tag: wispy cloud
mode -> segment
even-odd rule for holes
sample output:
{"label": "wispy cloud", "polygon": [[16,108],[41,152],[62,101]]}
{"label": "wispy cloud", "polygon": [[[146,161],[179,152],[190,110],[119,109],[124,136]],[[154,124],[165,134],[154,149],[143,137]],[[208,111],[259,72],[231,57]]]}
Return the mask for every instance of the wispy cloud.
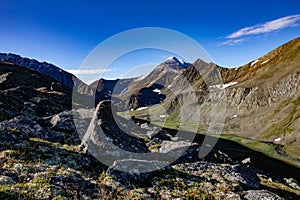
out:
{"label": "wispy cloud", "polygon": [[300,14],[296,14],[298,15],[293,15],[280,18],[270,21],[243,28],[236,31],[230,34],[225,37],[227,40],[223,42],[218,44],[218,46],[228,45],[232,45],[241,43],[245,41],[245,37],[250,36],[255,36],[276,31],[287,28],[292,27],[298,26],[298,22],[300,21]]}
{"label": "wispy cloud", "polygon": [[270,21],[252,26],[243,28],[227,36],[226,38],[230,39],[237,38],[244,36],[251,35],[255,35],[260,34],[267,33],[278,30],[290,27],[296,26],[298,21],[300,21],[300,14],[296,14],[298,15],[293,15],[284,17],[271,21]]}
{"label": "wispy cloud", "polygon": [[66,70],[66,71],[75,75],[96,75],[94,74],[98,75],[102,73],[110,71],[110,69],[96,69],[84,70],[72,69],[68,69],[70,70]]}
{"label": "wispy cloud", "polygon": [[245,40],[241,38],[239,39],[231,39],[218,44],[218,46],[230,45],[234,45],[240,43],[241,43]]}

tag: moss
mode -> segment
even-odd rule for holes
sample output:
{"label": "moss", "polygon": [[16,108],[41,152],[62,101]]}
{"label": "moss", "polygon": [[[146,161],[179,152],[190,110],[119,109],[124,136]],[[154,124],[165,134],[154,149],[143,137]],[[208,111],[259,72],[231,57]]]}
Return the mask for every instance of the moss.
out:
{"label": "moss", "polygon": [[54,196],[53,200],[64,200],[65,198],[61,195],[59,195],[55,197]]}
{"label": "moss", "polygon": [[270,181],[266,179],[262,176],[259,175],[260,183],[263,186],[277,190],[277,189],[279,190],[283,190],[291,193],[297,195],[295,196],[300,196],[300,191],[292,188],[288,186],[285,185],[285,184],[273,181]]}
{"label": "moss", "polygon": [[21,131],[20,130],[16,128],[13,128],[9,130],[11,133],[18,137],[20,137],[21,133]]}
{"label": "moss", "polygon": [[212,199],[209,193],[205,191],[194,188],[188,188],[187,192],[186,193],[185,197],[189,199],[202,199],[200,200]]}
{"label": "moss", "polygon": [[161,144],[156,144],[149,146],[149,149],[152,150],[159,150],[159,149],[161,146]]}
{"label": "moss", "polygon": [[39,185],[48,185],[49,183],[49,181],[47,179],[38,177],[39,178],[36,178],[31,182]]}

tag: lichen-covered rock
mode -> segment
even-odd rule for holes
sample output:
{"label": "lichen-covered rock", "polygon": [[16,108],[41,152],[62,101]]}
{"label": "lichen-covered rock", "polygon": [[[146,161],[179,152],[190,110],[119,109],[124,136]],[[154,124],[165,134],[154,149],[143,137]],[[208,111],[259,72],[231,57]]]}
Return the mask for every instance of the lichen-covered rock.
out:
{"label": "lichen-covered rock", "polygon": [[108,168],[107,173],[111,176],[117,181],[127,186],[131,186],[133,185],[138,186],[145,185],[151,178],[157,174],[161,173],[163,170],[169,170],[171,173],[172,168],[168,165],[171,163],[160,161],[136,160],[137,159],[125,159],[123,160],[118,160],[113,163],[113,165]]}
{"label": "lichen-covered rock", "polygon": [[292,178],[286,178],[284,179],[287,184],[291,187],[295,189],[300,191],[300,185],[298,181]]}
{"label": "lichen-covered rock", "polygon": [[250,190],[245,192],[244,192],[243,196],[242,194],[243,199],[248,200],[282,200],[284,199],[279,196],[269,191],[263,190]]}
{"label": "lichen-covered rock", "polygon": [[258,189],[259,187],[259,180],[255,172],[251,167],[240,164],[233,165],[227,164],[221,164],[209,162],[201,161],[199,162],[191,163],[187,163],[177,164],[176,167],[180,168],[180,169],[192,174],[199,176],[210,177],[214,175],[215,173],[215,176],[220,178],[220,180],[224,181],[224,179],[233,183],[237,183],[242,187],[246,189],[248,188],[251,189]]}
{"label": "lichen-covered rock", "polygon": [[54,115],[50,121],[50,122],[52,126],[50,127],[54,130],[56,130],[64,132],[70,133],[74,132],[76,128],[74,124],[73,117],[72,113],[69,111],[65,111],[58,114]]}
{"label": "lichen-covered rock", "polygon": [[44,128],[40,126],[37,122],[27,117],[23,116],[18,116],[10,120],[2,121],[0,124],[0,130],[3,130],[15,132],[19,132],[20,138],[25,138],[34,137],[44,139],[49,139],[50,137],[48,132],[44,130]]}
{"label": "lichen-covered rock", "polygon": [[14,184],[15,184],[15,182],[11,177],[0,175],[0,185],[4,185],[9,184],[7,185]]}

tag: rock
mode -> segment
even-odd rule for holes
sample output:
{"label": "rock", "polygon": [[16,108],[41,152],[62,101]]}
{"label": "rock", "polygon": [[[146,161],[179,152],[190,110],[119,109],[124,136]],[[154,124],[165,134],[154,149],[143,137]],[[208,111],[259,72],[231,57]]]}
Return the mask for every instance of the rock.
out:
{"label": "rock", "polygon": [[0,185],[6,185],[15,184],[15,182],[11,177],[0,175]]}
{"label": "rock", "polygon": [[51,84],[50,90],[55,91],[57,91],[62,92],[63,90],[62,84],[61,83],[53,82]]}
{"label": "rock", "polygon": [[90,153],[99,160],[110,166],[115,160],[134,158],[141,158],[143,153],[148,153],[150,152],[144,140],[141,139],[127,133],[120,129],[114,118],[113,114],[112,114],[110,101],[104,100],[99,103],[96,108],[95,113],[84,136],[83,135],[82,141],[83,145],[88,147],[88,152]]}
{"label": "rock", "polygon": [[291,187],[297,190],[300,190],[300,186],[298,181],[292,178],[286,178],[284,179],[287,184]]}
{"label": "rock", "polygon": [[10,119],[12,117],[10,113],[5,110],[1,108],[0,109],[0,122],[6,120]]}
{"label": "rock", "polygon": [[178,142],[170,141],[163,141],[161,145],[160,152],[162,153],[166,153],[170,152],[174,150],[178,150],[184,148],[186,149],[191,146],[196,145],[197,144],[189,142],[183,141],[176,141]]}
{"label": "rock", "polygon": [[202,161],[196,161],[198,162],[188,163],[183,163],[175,165],[177,167],[185,171],[188,173],[199,176],[203,176],[205,178],[210,178],[210,180],[212,176],[216,175],[221,178],[233,183],[238,182],[243,188],[254,189],[258,189],[259,187],[259,182],[260,182],[256,174],[252,168],[245,167],[244,165],[239,164],[235,165],[225,164],[220,164],[212,162]]}
{"label": "rock", "polygon": [[263,190],[250,190],[245,192],[244,192],[242,196],[244,198],[242,199],[249,200],[282,200],[284,199],[279,196],[269,191]]}
{"label": "rock", "polygon": [[37,107],[36,104],[35,104],[32,102],[24,102],[24,109],[23,107],[24,111],[26,111],[31,114],[35,114],[35,111]]}
{"label": "rock", "polygon": [[54,130],[60,131],[68,133],[71,133],[75,131],[76,129],[75,125],[74,124],[73,117],[72,113],[68,111],[65,111],[58,114],[54,115],[50,121],[50,122],[52,126],[51,128]]}
{"label": "rock", "polygon": [[0,140],[3,141],[12,141],[16,139],[17,139],[17,138],[20,134],[19,132],[15,132],[9,133],[8,131],[0,130]]}
{"label": "rock", "polygon": [[231,174],[233,179],[241,183],[245,188],[250,189],[258,189],[260,181],[253,167],[248,165],[240,164],[242,165],[238,165],[234,166],[234,170],[232,174]]}
{"label": "rock", "polygon": [[150,139],[159,138],[157,139],[164,140],[171,140],[172,136],[166,131],[162,130],[154,130],[152,131],[148,131],[147,134]]}
{"label": "rock", "polygon": [[133,159],[125,159],[123,160],[118,160],[114,162],[112,166],[108,168],[107,173],[111,176],[117,181],[127,186],[138,186],[145,185],[154,175],[156,173],[158,174],[165,169],[169,171],[173,169],[170,167],[168,162],[156,161],[139,160]]}
{"label": "rock", "polygon": [[251,163],[251,159],[249,158],[247,158],[241,161],[242,164],[247,164]]}
{"label": "rock", "polygon": [[35,121],[34,121],[27,117],[23,116],[17,116],[10,120],[2,121],[0,124],[0,130],[12,131],[13,132],[18,132],[20,136],[20,138],[27,138],[32,137],[44,139],[50,139],[49,133]]}
{"label": "rock", "polygon": [[175,161],[179,163],[186,162],[193,162],[199,160],[199,152],[201,147],[195,143],[193,143],[185,141],[175,141],[177,142],[171,141],[163,141],[161,144],[159,151],[159,152],[167,155],[171,157],[173,162]]}

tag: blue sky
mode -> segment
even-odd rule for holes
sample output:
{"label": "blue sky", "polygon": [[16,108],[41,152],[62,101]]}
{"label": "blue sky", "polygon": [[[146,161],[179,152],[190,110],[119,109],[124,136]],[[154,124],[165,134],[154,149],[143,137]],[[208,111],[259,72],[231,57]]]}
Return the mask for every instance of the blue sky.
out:
{"label": "blue sky", "polygon": [[[120,32],[139,27],[162,27],[172,29],[185,34],[200,43],[217,64],[227,67],[236,67],[244,64],[264,54],[282,44],[300,36],[300,0],[279,0],[275,1],[267,0],[239,0],[229,0],[219,1],[215,0],[205,1],[190,0],[180,1],[157,0],[145,1],[130,0],[77,1],[30,1],[0,0],[0,20],[1,24],[0,39],[0,52],[12,52],[25,57],[34,58],[41,61],[46,61],[68,70],[76,70],[92,50],[102,41]],[[159,62],[164,55],[153,60],[150,55],[148,61]],[[109,76],[119,76],[121,72],[115,72]],[[129,66],[132,59],[127,59],[125,66]]]}

